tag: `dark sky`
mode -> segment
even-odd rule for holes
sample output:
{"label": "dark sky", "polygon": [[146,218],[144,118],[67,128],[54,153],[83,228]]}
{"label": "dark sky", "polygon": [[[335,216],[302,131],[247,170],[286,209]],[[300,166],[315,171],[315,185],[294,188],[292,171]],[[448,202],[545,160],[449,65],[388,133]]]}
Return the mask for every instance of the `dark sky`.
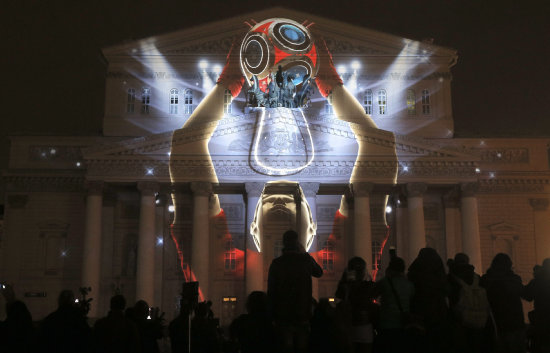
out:
{"label": "dark sky", "polygon": [[100,134],[103,110],[105,67],[100,60],[100,48],[130,40],[155,35],[274,6],[282,6],[414,39],[434,38],[434,44],[453,48],[458,51],[459,61],[452,71],[453,108],[457,137],[491,137],[550,136],[550,90],[546,84],[550,79],[550,1],[479,1],[415,0],[393,1],[348,0],[324,1],[297,0],[293,1],[176,1],[104,0],[98,1],[13,1],[2,5],[0,24],[5,41],[3,53],[2,116],[0,128],[0,170],[6,167],[8,145],[6,135],[19,134],[85,135]]}

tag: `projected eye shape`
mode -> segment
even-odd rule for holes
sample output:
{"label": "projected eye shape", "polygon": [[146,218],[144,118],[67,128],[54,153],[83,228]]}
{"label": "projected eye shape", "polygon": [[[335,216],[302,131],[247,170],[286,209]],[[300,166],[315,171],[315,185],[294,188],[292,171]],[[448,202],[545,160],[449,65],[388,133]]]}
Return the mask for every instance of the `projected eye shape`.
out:
{"label": "projected eye shape", "polygon": [[306,50],[310,47],[311,43],[311,39],[307,33],[296,25],[286,22],[279,22],[274,25],[272,34],[274,39],[279,42],[282,47],[292,50],[297,51],[301,51]]}
{"label": "projected eye shape", "polygon": [[255,75],[262,73],[266,68],[268,64],[269,58],[269,50],[268,45],[265,39],[260,35],[252,35],[247,38],[243,46],[242,56],[244,65],[248,71]]}
{"label": "projected eye shape", "polygon": [[283,37],[289,41],[295,44],[301,44],[305,41],[306,37],[304,33],[298,28],[294,25],[284,24],[279,29],[280,32]]}

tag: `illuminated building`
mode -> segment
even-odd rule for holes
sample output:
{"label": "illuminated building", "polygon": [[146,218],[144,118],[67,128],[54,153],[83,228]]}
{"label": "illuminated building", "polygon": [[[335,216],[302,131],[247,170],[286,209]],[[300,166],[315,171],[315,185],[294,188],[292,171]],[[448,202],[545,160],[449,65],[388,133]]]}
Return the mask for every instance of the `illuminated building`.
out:
{"label": "illuminated building", "polygon": [[[548,139],[454,139],[451,103],[451,71],[458,57],[454,50],[284,9],[273,9],[103,49],[108,64],[103,137],[13,137],[9,169],[4,177],[7,184],[1,278],[14,283],[37,319],[53,309],[58,291],[92,283],[93,316],[106,314],[110,296],[119,291],[131,301],[143,298],[167,312],[168,319],[176,313],[181,283],[197,272],[188,266],[194,261],[201,271],[201,285],[225,325],[242,308],[247,291],[265,286],[268,263],[281,252],[280,234],[296,225],[295,214],[303,205],[317,227],[310,248],[325,269],[325,275],[315,284],[317,297],[332,297],[343,268],[365,233],[371,233],[372,244],[362,244],[369,254],[381,249],[387,232],[382,218],[385,195],[389,195],[391,233],[388,241],[409,264],[421,246],[433,246],[445,259],[462,250],[468,253],[479,271],[485,271],[496,252],[510,253],[517,272],[527,281],[533,265],[550,255],[550,233]],[[253,139],[262,119],[277,119],[247,106],[246,88],[234,100],[227,91],[220,96],[225,117],[218,123],[177,132],[216,84],[232,43],[249,29],[243,23],[253,18],[258,21],[274,17],[314,22],[314,29],[324,37],[347,89],[380,129],[354,129],[336,118],[332,101],[314,92],[304,118],[314,145],[304,142],[304,149],[316,153],[303,160],[308,168],[284,178],[261,177],[251,172],[251,157],[258,166],[263,163],[254,151],[262,149],[261,141]],[[262,198],[269,206],[263,214],[262,252],[258,254],[250,231],[265,182],[284,179],[294,182],[281,185],[284,197]],[[395,147],[399,163],[397,185],[387,181],[392,175],[395,161],[388,151]],[[280,158],[276,170],[300,168]],[[172,141],[177,140],[186,155],[172,153]],[[360,143],[369,157],[356,161]],[[289,195],[308,201],[296,208]],[[207,143],[209,155],[194,149]],[[279,134],[275,121],[269,133]],[[373,255],[365,259],[374,267]],[[211,183],[214,171],[219,182]],[[215,134],[206,140],[206,130]],[[172,226],[174,210],[179,214]],[[341,195],[347,196],[341,209]],[[350,184],[350,174],[358,177]],[[218,195],[220,211],[213,195]]]}

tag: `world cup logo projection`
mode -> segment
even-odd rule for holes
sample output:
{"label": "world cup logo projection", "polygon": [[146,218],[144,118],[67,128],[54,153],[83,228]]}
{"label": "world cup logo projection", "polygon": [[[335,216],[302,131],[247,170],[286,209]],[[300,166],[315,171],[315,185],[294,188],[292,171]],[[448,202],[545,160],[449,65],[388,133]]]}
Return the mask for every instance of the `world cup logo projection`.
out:
{"label": "world cup logo projection", "polygon": [[240,61],[242,72],[249,82],[255,75],[258,79],[261,87],[269,75],[276,72],[280,66],[283,71],[293,76],[295,80],[301,82],[306,76],[313,77],[317,74],[319,67],[318,53],[311,34],[307,28],[296,22],[288,19],[275,18],[263,21],[252,27],[243,40],[240,51]]}

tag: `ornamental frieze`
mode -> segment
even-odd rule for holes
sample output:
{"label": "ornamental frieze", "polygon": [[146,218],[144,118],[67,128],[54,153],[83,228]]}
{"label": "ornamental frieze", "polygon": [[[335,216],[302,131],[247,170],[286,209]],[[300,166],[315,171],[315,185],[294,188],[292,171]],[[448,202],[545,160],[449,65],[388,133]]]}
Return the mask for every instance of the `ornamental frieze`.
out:
{"label": "ornamental frieze", "polygon": [[546,186],[550,185],[550,179],[481,179],[479,182],[479,193],[503,193],[516,192],[520,193],[529,192],[544,192]]}
{"label": "ornamental frieze", "polygon": [[9,176],[4,178],[6,186],[6,191],[45,192],[80,192],[84,190],[84,177],[80,176]]}
{"label": "ornamental frieze", "polygon": [[81,150],[83,146],[67,146],[37,145],[29,146],[29,159],[35,161],[41,161],[45,160],[52,161],[66,161],[73,162],[81,159],[82,157]]}
{"label": "ornamental frieze", "polygon": [[529,148],[502,148],[500,149],[476,149],[480,156],[482,161],[488,163],[529,163],[530,160],[529,155]]}

